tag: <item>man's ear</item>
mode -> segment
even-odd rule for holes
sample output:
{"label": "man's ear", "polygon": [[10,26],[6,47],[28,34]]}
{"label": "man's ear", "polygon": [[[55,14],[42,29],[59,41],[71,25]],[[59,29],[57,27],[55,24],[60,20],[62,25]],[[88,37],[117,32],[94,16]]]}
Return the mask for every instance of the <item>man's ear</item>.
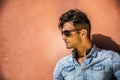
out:
{"label": "man's ear", "polygon": [[82,29],[81,32],[81,36],[83,37],[87,35],[87,30],[86,29]]}

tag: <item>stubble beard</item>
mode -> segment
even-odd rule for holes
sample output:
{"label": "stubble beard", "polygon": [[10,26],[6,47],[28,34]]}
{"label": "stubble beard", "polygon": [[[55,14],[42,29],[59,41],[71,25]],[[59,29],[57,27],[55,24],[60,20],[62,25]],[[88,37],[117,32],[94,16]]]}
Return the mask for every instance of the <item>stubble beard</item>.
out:
{"label": "stubble beard", "polygon": [[67,50],[68,49],[72,49],[73,47],[69,45],[66,45]]}

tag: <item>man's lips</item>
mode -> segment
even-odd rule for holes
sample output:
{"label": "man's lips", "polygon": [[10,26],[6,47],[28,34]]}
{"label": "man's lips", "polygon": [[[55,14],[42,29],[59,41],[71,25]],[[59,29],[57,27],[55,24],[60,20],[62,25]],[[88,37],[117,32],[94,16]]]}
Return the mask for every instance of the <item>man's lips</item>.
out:
{"label": "man's lips", "polygon": [[67,44],[70,42],[65,42]]}

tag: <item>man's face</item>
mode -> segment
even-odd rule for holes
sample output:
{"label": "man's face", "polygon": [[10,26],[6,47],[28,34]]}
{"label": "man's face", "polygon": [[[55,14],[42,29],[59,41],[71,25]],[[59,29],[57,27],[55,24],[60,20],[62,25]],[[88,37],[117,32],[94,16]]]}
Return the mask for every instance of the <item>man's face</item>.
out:
{"label": "man's face", "polygon": [[[80,30],[76,30],[75,27],[74,27],[72,22],[68,22],[64,24],[62,29],[61,30],[61,34],[62,32],[63,39],[65,43],[67,48],[69,49],[72,48],[76,48],[80,45],[81,41],[80,34]],[[79,33],[78,34],[78,32],[79,32]]]}

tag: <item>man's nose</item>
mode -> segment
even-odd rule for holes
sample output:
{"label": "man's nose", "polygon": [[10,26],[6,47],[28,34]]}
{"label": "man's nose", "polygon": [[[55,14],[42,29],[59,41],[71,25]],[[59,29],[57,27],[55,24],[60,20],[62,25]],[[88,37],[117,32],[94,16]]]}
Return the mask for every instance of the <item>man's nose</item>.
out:
{"label": "man's nose", "polygon": [[64,35],[62,35],[62,39],[65,40],[68,38]]}

